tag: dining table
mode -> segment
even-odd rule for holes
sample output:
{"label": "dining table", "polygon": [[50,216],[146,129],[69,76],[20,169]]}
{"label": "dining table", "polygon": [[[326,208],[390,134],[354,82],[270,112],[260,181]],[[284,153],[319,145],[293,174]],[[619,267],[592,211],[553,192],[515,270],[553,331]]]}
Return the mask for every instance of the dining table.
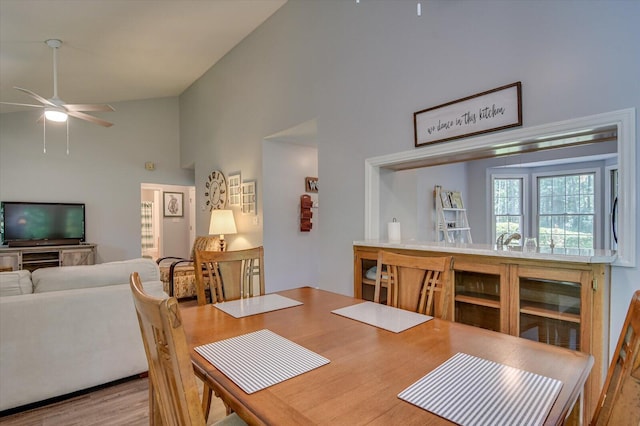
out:
{"label": "dining table", "polygon": [[[451,420],[399,397],[401,393],[457,356],[469,357],[496,366],[552,381],[559,389],[556,397],[552,396],[548,408],[540,412],[543,425],[561,425],[577,404],[593,363],[591,355],[459,323],[431,317],[402,331],[395,332],[335,313],[362,303],[371,303],[355,298],[311,287],[302,287],[274,293],[300,303],[280,309],[236,317],[211,304],[200,306],[181,306],[180,313],[196,375],[206,382],[225,403],[249,424],[282,425],[430,425],[453,424]],[[247,392],[196,349],[265,331],[298,345],[328,361],[310,370],[256,391]],[[491,395],[501,386],[508,394],[513,383],[484,385],[480,382],[470,382],[466,389],[472,395]],[[243,355],[234,360],[242,365]],[[446,407],[448,396],[441,401]],[[477,376],[475,372],[463,375]]]}

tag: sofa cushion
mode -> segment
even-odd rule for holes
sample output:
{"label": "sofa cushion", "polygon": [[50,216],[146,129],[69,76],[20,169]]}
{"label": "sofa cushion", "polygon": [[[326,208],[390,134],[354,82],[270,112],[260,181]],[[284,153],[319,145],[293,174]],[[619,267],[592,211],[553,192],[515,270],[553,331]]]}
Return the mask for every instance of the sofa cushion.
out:
{"label": "sofa cushion", "polygon": [[160,280],[159,268],[153,260],[141,258],[131,260],[112,262],[94,265],[87,265],[45,268],[37,269],[32,273],[33,291],[35,293],[84,288],[98,287],[129,283],[130,273],[138,272],[142,282]]}
{"label": "sofa cushion", "polygon": [[27,270],[18,270],[20,271],[0,272],[0,297],[7,296],[11,296],[25,294],[31,294],[33,291],[33,287],[31,277],[31,272]]}

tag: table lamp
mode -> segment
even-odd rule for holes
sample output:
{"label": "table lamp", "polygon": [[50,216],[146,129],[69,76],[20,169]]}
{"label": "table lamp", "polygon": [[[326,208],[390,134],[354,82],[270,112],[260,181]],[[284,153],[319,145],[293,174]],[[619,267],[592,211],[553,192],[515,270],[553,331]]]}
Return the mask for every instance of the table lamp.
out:
{"label": "table lamp", "polygon": [[220,250],[224,252],[226,248],[224,240],[224,234],[236,234],[237,232],[236,226],[232,210],[213,209],[211,213],[209,232],[210,235],[220,235]]}

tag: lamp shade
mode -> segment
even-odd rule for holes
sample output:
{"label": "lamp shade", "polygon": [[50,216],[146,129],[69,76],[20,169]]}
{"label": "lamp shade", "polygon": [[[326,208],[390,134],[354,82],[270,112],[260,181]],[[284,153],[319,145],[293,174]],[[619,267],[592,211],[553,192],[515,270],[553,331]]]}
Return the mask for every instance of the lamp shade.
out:
{"label": "lamp shade", "polygon": [[227,210],[215,209],[211,211],[211,216],[209,230],[209,234],[212,235],[237,234],[237,231],[233,214],[233,210]]}

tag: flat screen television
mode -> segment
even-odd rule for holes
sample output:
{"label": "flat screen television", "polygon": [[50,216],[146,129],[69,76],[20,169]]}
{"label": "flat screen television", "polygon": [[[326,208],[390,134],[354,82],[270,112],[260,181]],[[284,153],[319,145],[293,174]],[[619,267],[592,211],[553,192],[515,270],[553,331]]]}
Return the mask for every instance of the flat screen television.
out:
{"label": "flat screen television", "polygon": [[3,244],[12,247],[24,246],[57,245],[78,244],[85,241],[85,205],[78,203],[55,203],[2,201],[0,205],[0,237]]}

